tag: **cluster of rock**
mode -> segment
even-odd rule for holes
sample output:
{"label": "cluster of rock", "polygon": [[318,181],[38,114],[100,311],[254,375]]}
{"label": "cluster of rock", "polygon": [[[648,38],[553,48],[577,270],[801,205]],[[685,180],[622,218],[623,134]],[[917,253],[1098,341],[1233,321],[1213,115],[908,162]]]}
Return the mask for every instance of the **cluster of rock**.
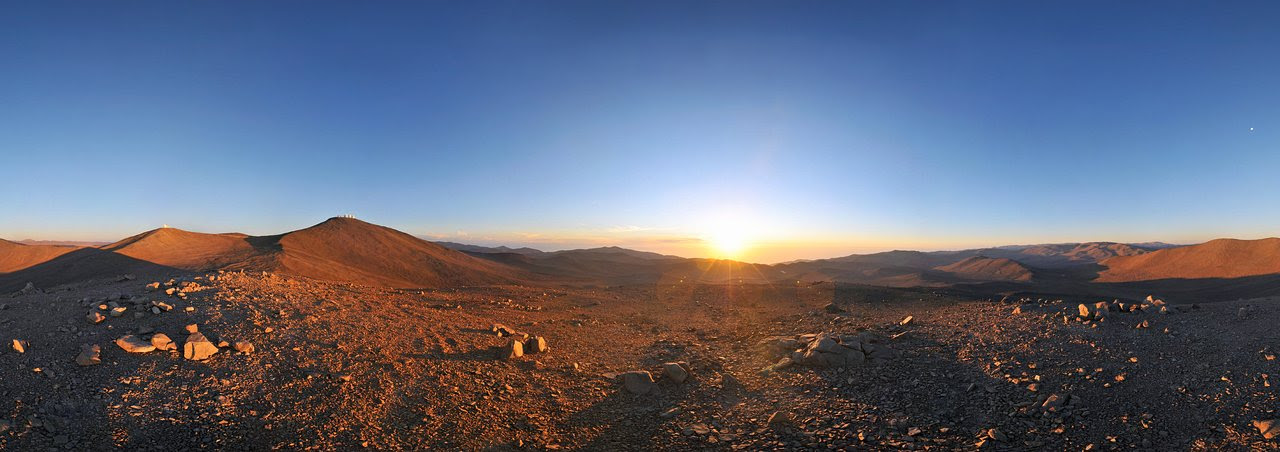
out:
{"label": "cluster of rock", "polygon": [[[85,318],[90,324],[97,324],[106,320],[108,315],[114,318],[122,317],[133,308],[134,318],[141,318],[148,312],[154,315],[158,315],[171,311],[176,308],[168,303],[156,300],[149,300],[145,297],[131,296],[122,293],[118,293],[97,298],[91,297],[82,298],[81,302],[90,308]],[[194,307],[187,306],[184,310],[188,312],[194,312]],[[157,285],[161,283],[153,283],[148,286]]]}
{"label": "cluster of rock", "polygon": [[876,334],[864,331],[856,334],[838,334],[832,333],[804,334],[793,337],[776,336],[763,339],[759,344],[763,351],[773,358],[778,358],[777,362],[763,369],[762,372],[767,374],[790,366],[794,364],[817,368],[838,367],[854,367],[866,365],[879,365],[901,357],[901,353],[888,345],[886,339]]}
{"label": "cluster of rock", "polygon": [[[185,299],[187,294],[203,290],[209,288],[194,281],[179,282],[172,279],[163,283],[157,282],[152,282],[143,287],[149,292],[159,291],[162,286],[165,287],[164,292],[167,295]],[[216,276],[210,275],[209,280],[215,280]]]}
{"label": "cluster of rock", "polygon": [[1116,300],[1111,302],[1101,301],[1091,304],[1079,304],[1077,317],[1082,321],[1102,321],[1110,312],[1123,313],[1156,312],[1163,314],[1170,314],[1175,312],[1162,300],[1149,296],[1141,303],[1127,303]]}
{"label": "cluster of rock", "polygon": [[43,293],[42,291],[35,287],[33,283],[27,282],[25,286],[20,290],[12,294],[11,297],[16,297],[36,294]]}
{"label": "cluster of rock", "polygon": [[[624,389],[633,394],[641,395],[651,393],[657,385],[652,373],[645,370],[636,370],[617,374],[616,378],[621,382]],[[662,379],[679,384],[684,382],[691,376],[691,370],[688,362],[681,361],[663,363]]]}
{"label": "cluster of rock", "polygon": [[495,333],[499,337],[506,337],[511,338],[510,342],[500,348],[498,356],[501,359],[513,359],[521,357],[525,354],[545,353],[550,350],[545,338],[538,336],[532,336],[526,333],[519,332],[502,324],[494,324],[491,328],[491,332]]}
{"label": "cluster of rock", "polygon": [[[182,346],[182,354],[185,359],[198,361],[207,360],[219,352],[223,348],[231,347],[242,353],[250,353],[254,351],[254,347],[252,343],[245,341],[239,341],[234,344],[230,344],[225,341],[220,341],[216,344],[197,329],[199,325],[191,324],[185,327],[186,339]],[[131,334],[120,337],[114,343],[125,352],[142,354],[157,351],[169,351],[178,349],[178,345],[167,335],[144,327],[136,334]],[[87,344],[82,346],[82,350],[75,360],[80,366],[88,366],[100,363],[100,346]]]}

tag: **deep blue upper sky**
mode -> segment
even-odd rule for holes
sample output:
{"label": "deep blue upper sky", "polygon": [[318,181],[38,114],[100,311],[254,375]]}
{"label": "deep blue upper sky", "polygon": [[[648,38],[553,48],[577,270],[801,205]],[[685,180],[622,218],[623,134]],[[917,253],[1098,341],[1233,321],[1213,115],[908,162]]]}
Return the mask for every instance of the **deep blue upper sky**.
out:
{"label": "deep blue upper sky", "polygon": [[722,2],[23,2],[0,6],[0,208],[0,238],[114,239],[165,223],[204,232],[282,233],[344,212],[409,232],[463,241],[561,247],[603,242],[671,251],[738,227],[757,245],[756,260],[839,255],[861,250],[1089,240],[1180,241],[1273,235],[1280,224],[1280,122],[1280,2],[751,2]]}

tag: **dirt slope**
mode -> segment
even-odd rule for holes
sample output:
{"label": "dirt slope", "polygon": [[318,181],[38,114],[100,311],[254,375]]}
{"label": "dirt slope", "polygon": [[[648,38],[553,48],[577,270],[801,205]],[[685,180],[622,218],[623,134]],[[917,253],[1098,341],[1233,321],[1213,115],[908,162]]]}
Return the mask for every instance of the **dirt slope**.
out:
{"label": "dirt slope", "polygon": [[522,272],[502,264],[476,258],[412,236],[396,230],[349,218],[332,218],[312,227],[276,236],[254,237],[249,239],[263,254],[244,266],[251,269],[275,271],[318,279],[407,288],[457,286],[514,283],[524,280]]}
{"label": "dirt slope", "polygon": [[936,269],[957,276],[970,279],[989,281],[1028,281],[1032,279],[1033,275],[1031,271],[1021,264],[1009,259],[974,256],[952,264],[938,267]]}
{"label": "dirt slope", "polygon": [[34,245],[21,244],[0,239],[0,274],[7,273],[25,269],[75,250],[78,247],[70,246]]}
{"label": "dirt slope", "polygon": [[237,233],[217,234],[198,233],[172,228],[161,228],[142,233],[103,247],[103,250],[113,252],[136,259],[179,269],[194,271],[203,271],[227,267],[251,258],[257,253],[254,248],[246,239],[246,235]]}
{"label": "dirt slope", "polygon": [[1236,278],[1280,273],[1280,237],[1256,240],[1216,239],[1202,244],[1161,250],[1141,255],[1113,257],[1102,262],[1107,268],[1098,275],[1097,282],[1120,282],[1167,279]]}

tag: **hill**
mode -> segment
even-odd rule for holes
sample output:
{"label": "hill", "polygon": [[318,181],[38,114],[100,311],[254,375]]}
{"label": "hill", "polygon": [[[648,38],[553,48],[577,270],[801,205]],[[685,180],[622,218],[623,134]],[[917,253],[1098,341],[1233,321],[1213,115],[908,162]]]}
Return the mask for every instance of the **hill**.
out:
{"label": "hill", "polygon": [[1098,275],[1097,282],[1120,282],[1171,279],[1239,278],[1280,273],[1280,238],[1267,238],[1255,240],[1219,239],[1196,245],[1165,249],[1139,255],[1114,257],[1101,262],[1107,268]]}
{"label": "hill", "polygon": [[43,245],[17,243],[0,239],[0,274],[8,273],[28,268],[77,249],[77,247],[71,246]]}
{"label": "hill", "polygon": [[243,265],[249,269],[274,271],[326,280],[398,287],[439,287],[515,283],[523,279],[519,271],[505,265],[476,258],[396,230],[350,218],[332,218],[312,227],[275,236],[247,238],[261,255]]}
{"label": "hill", "polygon": [[978,256],[973,256],[952,264],[937,267],[936,269],[961,278],[985,281],[1031,281],[1033,274],[1028,268],[1017,262],[1004,258],[993,258]]}
{"label": "hill", "polygon": [[161,228],[142,233],[102,247],[100,249],[162,266],[191,271],[203,271],[226,268],[246,261],[255,256],[256,250],[246,239],[247,235],[235,233],[215,234],[192,232],[174,228]]}
{"label": "hill", "polygon": [[349,218],[334,218],[308,228],[274,236],[255,237],[237,233],[211,234],[164,228],[148,231],[102,247],[82,248],[23,245],[5,241],[0,246],[0,291],[12,291],[28,282],[44,287],[131,274],[148,278],[161,278],[188,272],[220,270],[245,270],[278,272],[317,279],[405,288],[441,287],[515,283],[524,281],[527,274],[509,266],[470,256],[392,229]]}

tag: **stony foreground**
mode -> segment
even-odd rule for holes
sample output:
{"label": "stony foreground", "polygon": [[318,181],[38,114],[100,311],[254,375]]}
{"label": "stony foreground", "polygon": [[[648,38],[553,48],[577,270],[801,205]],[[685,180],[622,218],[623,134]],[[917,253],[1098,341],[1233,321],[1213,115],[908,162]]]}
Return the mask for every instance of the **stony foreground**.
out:
{"label": "stony foreground", "polygon": [[681,285],[588,289],[494,287],[423,291],[389,290],[257,274],[225,273],[158,282],[130,278],[30,291],[0,301],[0,450],[155,449],[535,449],[641,450],[740,449],[1246,450],[1275,448],[1277,391],[1272,385],[1280,311],[1264,302],[1154,304],[1143,300],[1099,304],[1040,300],[1012,302],[967,301],[936,293],[821,284],[791,287]]}

